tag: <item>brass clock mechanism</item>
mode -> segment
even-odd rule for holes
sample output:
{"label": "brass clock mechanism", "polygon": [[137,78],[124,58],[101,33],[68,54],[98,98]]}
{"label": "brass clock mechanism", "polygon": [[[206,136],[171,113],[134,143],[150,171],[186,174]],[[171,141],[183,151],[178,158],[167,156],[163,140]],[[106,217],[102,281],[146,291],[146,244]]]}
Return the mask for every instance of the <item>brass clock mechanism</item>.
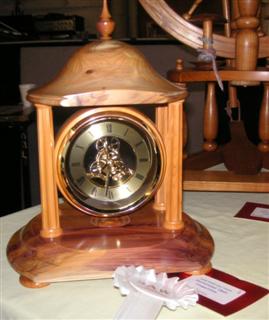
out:
{"label": "brass clock mechanism", "polygon": [[164,170],[164,149],[162,140],[153,123],[143,115],[133,109],[116,107],[110,108],[102,108],[81,110],[73,115],[64,125],[59,133],[56,144],[57,173],[58,187],[65,199],[73,206],[79,210],[92,215],[102,217],[112,217],[130,213],[146,203],[153,195],[162,181]]}

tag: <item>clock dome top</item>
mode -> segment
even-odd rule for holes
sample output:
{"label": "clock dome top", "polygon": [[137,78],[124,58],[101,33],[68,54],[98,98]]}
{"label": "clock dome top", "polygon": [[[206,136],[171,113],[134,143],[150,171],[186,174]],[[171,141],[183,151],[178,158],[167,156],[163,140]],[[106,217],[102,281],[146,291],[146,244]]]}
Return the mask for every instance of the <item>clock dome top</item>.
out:
{"label": "clock dome top", "polygon": [[113,31],[114,27],[114,23],[108,11],[106,1],[104,1],[103,11],[97,24],[97,28],[100,34],[100,40],[94,41],[75,51],[64,67],[52,81],[45,85],[29,92],[28,99],[35,104],[43,104],[57,106],[96,106],[119,105],[142,104],[158,104],[170,102],[185,98],[186,94],[184,87],[179,87],[171,83],[156,72],[137,49],[132,46],[120,41],[110,39],[110,35]]}

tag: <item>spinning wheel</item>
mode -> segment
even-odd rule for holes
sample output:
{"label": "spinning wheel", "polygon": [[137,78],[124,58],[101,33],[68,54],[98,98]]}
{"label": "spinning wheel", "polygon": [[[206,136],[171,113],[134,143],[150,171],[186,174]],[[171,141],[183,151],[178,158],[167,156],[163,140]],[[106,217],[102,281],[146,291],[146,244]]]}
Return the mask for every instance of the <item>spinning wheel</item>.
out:
{"label": "spinning wheel", "polygon": [[[153,1],[145,0],[139,0],[143,7],[155,21],[159,25],[170,34],[183,43],[199,51],[204,50],[212,56],[210,63],[204,68],[184,69],[182,60],[178,60],[175,69],[168,72],[168,79],[176,83],[189,82],[207,82],[207,95],[204,112],[204,150],[209,151],[205,157],[210,157],[217,148],[215,140],[217,136],[218,122],[218,114],[215,89],[215,85],[218,78],[212,68],[214,57],[226,58],[226,66],[217,73],[222,81],[228,81],[229,104],[231,108],[238,108],[236,86],[254,86],[263,83],[264,87],[264,94],[259,116],[259,135],[261,141],[257,149],[247,142],[243,149],[239,150],[242,144],[233,146],[232,152],[236,151],[238,156],[230,155],[232,162],[237,163],[237,168],[233,167],[231,171],[226,172],[190,171],[185,169],[184,180],[184,190],[244,191],[268,192],[268,173],[259,173],[260,167],[255,169],[257,174],[238,174],[238,168],[242,167],[241,158],[245,162],[248,155],[251,161],[245,166],[253,171],[253,162],[261,162],[258,158],[263,157],[263,166],[268,168],[269,141],[269,72],[268,65],[264,68],[257,68],[258,58],[269,58],[269,37],[263,34],[259,24],[261,1],[255,0],[235,0],[230,2],[226,0],[221,1],[224,17],[226,21],[224,28],[224,35],[215,34],[213,30],[213,16],[195,16],[195,10],[202,1],[198,0],[194,1],[190,10],[181,16],[168,5],[168,1],[158,0]],[[204,169],[200,165],[204,158],[188,159],[185,168],[190,168],[193,163],[196,169]],[[231,123],[231,130],[241,134],[239,141],[242,137],[246,138],[242,128],[238,128],[239,123],[235,125]],[[218,154],[216,162],[210,165],[223,162],[224,154]],[[201,20],[203,28],[194,25],[192,20]],[[217,151],[223,153],[220,147]]]}
{"label": "spinning wheel", "polygon": [[[196,49],[202,47],[203,45],[202,39],[203,35],[203,30],[182,17],[178,14],[168,5],[167,1],[161,0],[138,0],[147,12],[154,20],[158,24],[167,32],[171,35],[176,39],[189,46]],[[217,56],[227,58],[235,58],[235,39],[222,35],[214,34],[213,37],[214,44],[214,48]],[[259,52],[258,57],[260,58],[269,57],[269,36],[263,36],[259,38]],[[259,1],[253,1],[256,2],[261,2]]]}

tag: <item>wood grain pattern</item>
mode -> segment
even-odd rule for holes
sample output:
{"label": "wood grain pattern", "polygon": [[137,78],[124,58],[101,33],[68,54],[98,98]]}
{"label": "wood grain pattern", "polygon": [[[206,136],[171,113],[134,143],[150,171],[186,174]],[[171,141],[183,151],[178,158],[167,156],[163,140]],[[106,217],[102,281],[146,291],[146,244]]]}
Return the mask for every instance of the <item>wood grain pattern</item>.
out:
{"label": "wood grain pattern", "polygon": [[[169,231],[162,227],[164,215],[152,209],[152,202],[145,207],[129,217],[131,221],[129,225],[122,227],[105,228],[95,226],[96,222],[93,218],[77,211],[65,204],[61,205],[61,224],[64,230],[61,236],[50,240],[40,237],[41,219],[40,214],[14,235],[8,244],[7,253],[9,261],[14,269],[23,277],[29,279],[29,287],[33,282],[38,284],[62,281],[78,280],[110,277],[117,266],[122,265],[142,265],[147,268],[155,268],[157,272],[199,271],[209,265],[214,249],[214,243],[208,231],[200,224],[183,213],[184,227],[181,231]],[[23,285],[28,285],[26,280]]]}
{"label": "wood grain pattern", "polygon": [[58,74],[55,79],[46,85],[29,92],[28,97],[29,101],[35,104],[42,104],[54,106],[76,107],[83,106],[99,106],[118,105],[166,103],[186,98],[186,91],[174,85],[164,78],[159,75],[150,65],[139,51],[133,47],[125,43],[114,40],[105,40],[103,41],[95,41],[77,50],[64,67]]}
{"label": "wood grain pattern", "polygon": [[269,173],[265,172],[261,172],[256,175],[248,175],[236,174],[231,172],[211,170],[212,171],[189,170],[185,170],[183,177],[183,189],[193,191],[197,190],[202,191],[214,191],[247,192],[269,192]]}
{"label": "wood grain pattern", "polygon": [[[170,81],[177,82],[191,82],[212,81],[216,81],[216,77],[213,71],[203,70],[189,69],[185,69],[180,73],[175,69],[168,72],[167,76]],[[246,79],[251,79],[255,81],[269,82],[269,75],[268,68],[260,68],[255,71],[239,71],[232,69],[223,70],[223,69],[219,70],[220,78],[224,81],[233,81],[231,80],[240,81]]]}

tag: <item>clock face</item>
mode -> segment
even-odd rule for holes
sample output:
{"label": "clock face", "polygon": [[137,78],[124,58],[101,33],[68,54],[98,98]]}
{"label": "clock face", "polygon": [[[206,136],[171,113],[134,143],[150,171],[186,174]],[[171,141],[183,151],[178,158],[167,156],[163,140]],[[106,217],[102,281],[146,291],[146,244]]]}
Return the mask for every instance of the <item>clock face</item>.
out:
{"label": "clock face", "polygon": [[129,213],[141,206],[151,198],[163,178],[164,160],[164,153],[161,139],[153,124],[141,114],[133,110],[118,108],[111,108],[93,109],[77,113],[65,124],[58,137],[56,147],[58,186],[64,197],[74,206],[81,211],[97,216],[107,217],[116,216]]}

